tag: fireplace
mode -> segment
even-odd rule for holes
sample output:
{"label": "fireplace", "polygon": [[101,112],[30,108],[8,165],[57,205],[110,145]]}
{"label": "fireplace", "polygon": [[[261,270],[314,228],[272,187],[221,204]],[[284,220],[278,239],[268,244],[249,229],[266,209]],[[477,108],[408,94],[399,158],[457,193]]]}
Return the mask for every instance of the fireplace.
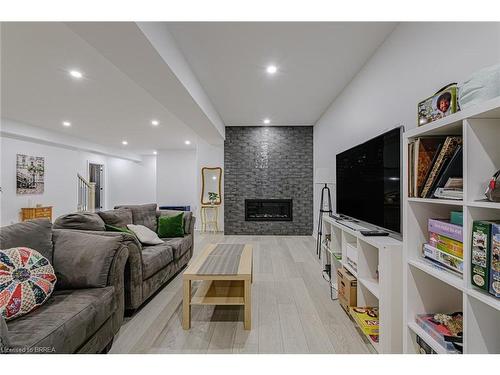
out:
{"label": "fireplace", "polygon": [[292,199],[245,199],[245,221],[292,221]]}

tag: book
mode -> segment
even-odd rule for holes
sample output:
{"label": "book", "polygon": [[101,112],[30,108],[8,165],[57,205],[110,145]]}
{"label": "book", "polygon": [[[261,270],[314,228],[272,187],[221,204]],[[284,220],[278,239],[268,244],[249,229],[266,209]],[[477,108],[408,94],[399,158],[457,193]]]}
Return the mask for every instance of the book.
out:
{"label": "book", "polygon": [[432,166],[433,161],[440,150],[446,137],[422,137],[415,140],[413,161],[414,165],[413,186],[413,191],[415,192],[415,196],[418,196],[423,187],[428,174]]}
{"label": "book", "polygon": [[463,259],[463,243],[455,240],[433,232],[429,232],[429,244],[434,247],[453,256]]}
{"label": "book", "polygon": [[487,221],[474,221],[472,229],[471,268],[471,284],[488,292],[489,290],[490,272],[491,234],[492,224],[495,222]]}
{"label": "book", "polygon": [[460,274],[463,274],[463,259],[454,256],[450,254],[428,244],[423,244],[423,255],[424,257],[440,264]]}
{"label": "book", "polygon": [[379,326],[378,307],[350,307],[350,313],[353,318],[357,324],[364,334],[369,335],[379,335]]}
{"label": "book", "polygon": [[463,179],[462,179],[463,173],[463,158],[462,145],[458,145],[455,152],[446,165],[443,165],[443,170],[440,174],[431,188],[432,194],[433,196],[437,188],[444,188],[445,186],[449,186],[448,181],[453,178],[462,180],[462,186],[458,189],[463,190]]}
{"label": "book", "polygon": [[462,136],[448,136],[444,142],[435,161],[432,166],[429,173],[421,192],[419,197],[425,198],[429,198],[432,192],[431,189],[437,178],[438,179],[444,167],[453,156],[457,148],[462,142]]}
{"label": "book", "polygon": [[463,190],[451,189],[441,188],[437,188],[434,192],[434,198],[444,199],[459,200],[463,200]]}
{"label": "book", "polygon": [[410,197],[414,197],[416,196],[413,189],[414,183],[413,184],[414,178],[414,149],[415,141],[412,141],[408,143],[408,175],[408,196]]}
{"label": "book", "polygon": [[459,225],[453,224],[448,220],[444,219],[428,219],[428,231],[439,234],[454,240],[461,242],[463,242],[463,227]]}
{"label": "book", "polygon": [[490,271],[490,277],[489,292],[493,295],[498,298],[500,297],[500,224],[494,223],[491,227],[491,232]]}

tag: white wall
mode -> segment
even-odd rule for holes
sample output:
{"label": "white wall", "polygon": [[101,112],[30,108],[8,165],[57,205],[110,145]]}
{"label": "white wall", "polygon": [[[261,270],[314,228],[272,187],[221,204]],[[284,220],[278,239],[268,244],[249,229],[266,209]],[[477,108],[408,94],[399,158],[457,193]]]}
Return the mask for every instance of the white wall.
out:
{"label": "white wall", "polygon": [[[3,135],[0,139],[1,173],[0,225],[6,225],[19,221],[20,208],[32,206],[37,204],[52,205],[54,219],[59,216],[76,210],[77,202],[77,172],[88,179],[88,162],[104,164],[105,178],[105,208],[112,208],[115,204],[132,203],[148,203],[156,201],[156,158],[152,156],[143,158],[143,162],[138,162],[66,147],[66,145],[47,144],[45,140],[39,142],[22,139],[18,139]],[[44,193],[39,195],[16,195],[16,154],[25,154],[35,156],[41,156],[45,158],[45,184]]]}
{"label": "white wall", "polygon": [[[314,127],[314,167],[335,167],[335,155],[340,152],[401,124],[407,129],[416,127],[416,104],[450,82],[459,82],[465,79],[474,71],[500,62],[500,23],[403,23],[396,28],[357,75],[335,100]],[[314,209],[315,227],[316,232],[319,200],[318,195],[319,189],[315,189]],[[331,193],[335,198],[335,189]]]}
{"label": "white wall", "polygon": [[162,150],[158,151],[157,160],[157,183],[156,192],[158,205],[190,205],[192,211],[196,212],[198,206],[198,202],[196,194],[197,190],[197,182],[196,171],[197,167],[196,158],[196,149],[190,149],[188,150]]}

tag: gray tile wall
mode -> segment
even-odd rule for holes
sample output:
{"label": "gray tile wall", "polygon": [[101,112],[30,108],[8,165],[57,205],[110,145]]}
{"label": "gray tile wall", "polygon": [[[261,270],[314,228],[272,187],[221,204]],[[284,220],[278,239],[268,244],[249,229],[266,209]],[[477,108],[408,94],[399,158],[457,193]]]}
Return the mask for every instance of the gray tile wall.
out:
{"label": "gray tile wall", "polygon": [[[226,127],[224,150],[224,228],[226,234],[273,235],[311,235],[313,231],[313,128],[309,126],[305,127],[283,127]],[[244,205],[245,199],[293,199],[293,221],[273,222],[259,222],[245,221],[244,214]]]}

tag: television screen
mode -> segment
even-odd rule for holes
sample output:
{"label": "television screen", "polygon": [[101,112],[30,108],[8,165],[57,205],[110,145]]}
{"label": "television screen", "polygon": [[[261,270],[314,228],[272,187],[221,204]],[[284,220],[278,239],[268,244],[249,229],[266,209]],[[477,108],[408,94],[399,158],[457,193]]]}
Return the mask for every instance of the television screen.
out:
{"label": "television screen", "polygon": [[402,128],[399,127],[336,155],[336,177],[337,185],[336,189],[337,209],[338,214],[345,215],[401,234],[401,204],[400,200],[401,194],[401,168],[400,163],[401,153],[400,149]]}

